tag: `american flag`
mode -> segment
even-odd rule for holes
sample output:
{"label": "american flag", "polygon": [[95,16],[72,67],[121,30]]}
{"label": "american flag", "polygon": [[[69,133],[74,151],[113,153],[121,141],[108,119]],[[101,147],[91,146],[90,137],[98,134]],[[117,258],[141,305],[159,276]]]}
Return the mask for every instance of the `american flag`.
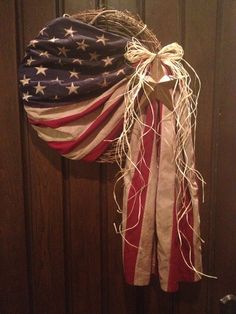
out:
{"label": "american flag", "polygon": [[[104,153],[111,143],[122,132],[124,117],[124,95],[129,77],[135,70],[135,66],[130,65],[124,57],[126,46],[130,39],[69,17],[61,17],[52,21],[41,30],[36,38],[30,41],[19,69],[20,90],[29,121],[38,134],[51,147],[67,158],[95,161]],[[162,289],[166,291],[177,291],[179,281],[196,281],[200,279],[183,259],[190,260],[196,269],[201,270],[201,251],[199,239],[194,230],[199,230],[197,186],[194,181],[194,189],[186,183],[183,188],[186,192],[186,206],[178,203],[176,196],[176,168],[172,149],[175,145],[175,122],[168,108],[158,99],[153,99],[151,104],[143,111],[139,119],[143,121],[143,129],[137,128],[135,124],[131,133],[131,142],[132,156],[137,166],[133,172],[128,172],[124,179],[123,219],[125,232],[123,244],[123,253],[124,271],[127,282],[134,285],[148,285],[152,272],[159,275]],[[188,155],[189,164],[194,168],[194,154],[191,140],[189,140]],[[178,231],[182,233],[183,243],[179,242]],[[188,208],[187,214],[181,215],[184,208]],[[125,165],[129,169],[129,159]],[[176,217],[181,216],[181,223]],[[143,136],[143,143],[139,140]]]}

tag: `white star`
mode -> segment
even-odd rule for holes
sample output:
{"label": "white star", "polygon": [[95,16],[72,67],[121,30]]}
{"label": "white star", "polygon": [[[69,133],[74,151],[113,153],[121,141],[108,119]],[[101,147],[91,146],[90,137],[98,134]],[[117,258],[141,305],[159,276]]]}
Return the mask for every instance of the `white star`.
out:
{"label": "white star", "polygon": [[101,36],[96,36],[97,38],[96,42],[100,42],[105,46],[106,45],[106,41],[110,40],[106,38],[105,38],[104,34]]}
{"label": "white star", "polygon": [[64,80],[59,80],[58,75],[57,78],[54,80],[51,81],[54,82],[61,84],[61,82]]}
{"label": "white star", "polygon": [[49,39],[49,41],[54,43],[56,41],[60,39],[56,38],[55,39],[55,35],[53,38]]}
{"label": "white star", "polygon": [[31,40],[28,46],[36,47],[35,46],[35,44],[39,42],[38,40]]}
{"label": "white star", "polygon": [[70,73],[70,78],[75,77],[78,79],[80,77],[78,75],[80,74],[73,69],[73,71],[69,71]]}
{"label": "white star", "polygon": [[58,48],[59,52],[58,55],[65,55],[63,56],[67,57],[67,51],[68,53],[69,49],[67,49],[63,46],[62,48]]}
{"label": "white star", "polygon": [[30,79],[28,77],[27,79],[25,74],[23,77],[24,78],[19,81],[22,83],[23,87],[24,86],[28,84],[29,84]]}
{"label": "white star", "polygon": [[40,85],[40,82],[38,82],[38,84],[34,87],[36,90],[36,94],[40,93],[43,94],[44,94],[44,89],[47,87],[45,86]]}
{"label": "white star", "polygon": [[82,42],[76,42],[77,46],[78,45],[77,49],[82,49],[84,52],[88,46],[89,48],[89,45],[87,44],[85,44],[85,40],[80,41]]}
{"label": "white star", "polygon": [[97,61],[97,59],[99,55],[95,52],[91,53],[89,53],[90,57],[90,61],[94,61],[92,60]]}
{"label": "white star", "polygon": [[112,60],[115,58],[111,58],[108,56],[104,59],[101,60],[106,64],[103,66],[107,67],[105,66],[112,65]]}
{"label": "white star", "polygon": [[25,93],[23,93],[23,100],[28,101],[26,102],[30,101],[28,99],[33,96],[29,94],[29,92]]}
{"label": "white star", "polygon": [[46,28],[45,26],[42,30],[41,28],[41,32],[40,30],[39,34],[43,35],[43,33]]}
{"label": "white star", "polygon": [[43,51],[45,52],[41,52],[40,55],[40,56],[44,56],[48,58],[49,58],[49,54],[48,51]]}
{"label": "white star", "polygon": [[73,30],[71,26],[69,29],[63,29],[65,30],[65,34],[64,37],[68,36],[72,36],[72,37],[75,35],[73,34],[77,32]]}
{"label": "white star", "polygon": [[117,71],[116,76],[120,76],[118,75],[123,74],[125,75],[124,69],[121,69]]}
{"label": "white star", "polygon": [[73,81],[69,87],[65,87],[70,91],[68,93],[69,95],[73,93],[78,94],[77,88],[78,90],[79,86],[74,86]]}
{"label": "white star", "polygon": [[41,74],[43,74],[45,77],[46,75],[45,71],[49,70],[47,69],[49,68],[43,67],[42,65],[38,67],[35,67],[35,68],[37,71],[36,75]]}
{"label": "white star", "polygon": [[26,65],[30,66],[32,62],[37,61],[35,60],[31,57],[28,59],[27,60]]}
{"label": "white star", "polygon": [[83,60],[82,60],[78,58],[76,59],[75,60],[74,58],[73,63],[77,63],[82,64]]}

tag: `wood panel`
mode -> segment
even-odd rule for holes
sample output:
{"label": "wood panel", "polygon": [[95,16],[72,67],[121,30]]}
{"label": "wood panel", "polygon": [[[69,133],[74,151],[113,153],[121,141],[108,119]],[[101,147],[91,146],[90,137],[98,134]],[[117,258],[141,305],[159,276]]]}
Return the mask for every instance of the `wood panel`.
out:
{"label": "wood panel", "polygon": [[[0,177],[1,186],[0,195],[2,204],[0,214],[0,312],[4,314],[22,313],[37,314],[83,313],[110,314],[152,314],[156,313],[169,314],[218,314],[218,299],[228,293],[235,293],[236,288],[235,229],[236,224],[234,186],[236,171],[234,164],[235,140],[235,81],[236,65],[234,55],[236,49],[235,32],[236,2],[232,0],[222,1],[216,0],[182,1],[168,0],[164,1],[144,0],[87,0],[80,1],[72,0],[28,0],[14,1],[0,1],[1,23],[0,38],[5,44],[0,47],[1,70],[0,101],[1,110],[0,121],[1,136]],[[24,48],[45,24],[53,18],[64,13],[72,14],[78,11],[97,7],[127,9],[139,14],[148,26],[153,29],[163,46],[176,40],[184,46],[186,58],[198,72],[202,82],[202,90],[199,102],[197,140],[197,166],[207,182],[205,203],[201,207],[201,230],[206,243],[203,247],[204,269],[205,273],[218,275],[218,281],[204,279],[198,284],[182,284],[179,293],[169,294],[162,292],[156,279],[148,287],[131,287],[124,282],[122,264],[121,237],[115,233],[113,222],[119,223],[121,219],[113,199],[113,186],[117,169],[116,165],[104,165],[65,160],[46,146],[29,126],[22,109],[22,103],[18,108],[17,77],[17,67],[16,60],[22,57]],[[122,201],[122,188],[118,192],[118,200]]]}
{"label": "wood panel", "polygon": [[216,119],[218,119],[218,131],[216,144],[218,157],[215,195],[216,199],[214,245],[214,257],[215,271],[218,277],[218,281],[214,282],[211,287],[212,291],[211,304],[213,313],[218,313],[218,300],[227,294],[231,293],[235,294],[236,288],[236,273],[235,269],[236,261],[236,256],[235,251],[236,245],[235,228],[236,224],[235,203],[235,192],[236,170],[235,163],[236,141],[236,128],[235,124],[236,110],[235,90],[236,84],[236,65],[235,58],[236,42],[235,38],[236,26],[236,1],[229,0],[220,2],[218,20],[217,54],[216,63],[217,67],[215,93]]}
{"label": "wood panel", "polygon": [[107,0],[106,3],[106,7],[110,9],[127,10],[131,11],[131,12],[140,14],[139,9],[138,11],[138,6],[137,4],[142,1],[131,0],[127,1],[123,0],[114,1],[116,0]]}
{"label": "wood panel", "polygon": [[17,58],[16,41],[16,26],[15,21],[16,15],[14,1],[0,1],[1,23],[6,26],[0,28],[0,40],[1,42],[0,53],[1,66],[0,71],[1,82],[0,87],[0,108],[1,112],[0,117],[0,130],[1,134],[0,141],[1,148],[0,161],[0,197],[1,201],[0,216],[0,313],[29,313],[29,297],[27,267],[27,255],[25,239],[25,218],[23,188],[21,138],[20,137],[21,132],[19,116],[17,81],[17,66],[16,62]]}
{"label": "wood panel", "polygon": [[145,0],[145,21],[149,28],[153,30],[157,37],[160,41],[162,46],[164,46],[173,42],[177,42],[181,43],[182,31],[182,6],[180,1],[171,0],[165,1],[161,1]]}
{"label": "wood panel", "polygon": [[71,261],[70,265],[71,269],[72,307],[72,313],[101,313],[101,295],[102,291],[101,280],[101,235],[100,233],[101,227],[100,206],[99,165],[74,161],[70,163],[70,176],[69,183],[70,189],[66,199],[69,203],[70,219],[69,221],[70,233],[69,243],[71,251],[69,257]]}
{"label": "wood panel", "polygon": [[[183,32],[184,36],[183,39],[186,59],[196,70],[201,79],[202,87],[199,102],[197,124],[196,159],[197,167],[203,175],[204,178],[207,183],[205,187],[205,202],[201,206],[200,211],[202,236],[206,243],[202,245],[203,249],[203,260],[204,272],[208,274],[212,274],[213,270],[210,266],[210,256],[212,248],[211,227],[212,229],[211,211],[213,210],[211,203],[212,172],[211,167],[213,155],[212,155],[213,125],[213,118],[212,114],[214,106],[214,73],[215,51],[216,29],[217,1],[203,1],[186,1],[183,10],[185,14],[184,19]],[[203,278],[202,282],[195,285],[183,284],[177,298],[177,313],[206,313],[207,309],[208,287],[209,279]]]}
{"label": "wood panel", "polygon": [[[28,168],[28,189],[27,193],[29,206],[28,212],[29,220],[29,226],[27,235],[30,239],[30,247],[31,257],[30,257],[32,296],[32,301],[34,313],[65,313],[64,260],[64,251],[63,200],[61,162],[61,157],[52,150],[48,148],[46,144],[39,139],[31,127],[28,129],[26,124],[25,134]],[[24,0],[22,3],[22,9],[24,25],[23,31],[24,45],[25,47],[30,40],[36,36],[46,22],[55,17],[56,13],[55,3],[52,1],[32,1]]]}
{"label": "wood panel", "polygon": [[69,0],[64,0],[64,9],[65,13],[70,14],[74,14],[78,12],[79,11],[91,9],[94,9],[96,6],[96,0],[81,1]]}

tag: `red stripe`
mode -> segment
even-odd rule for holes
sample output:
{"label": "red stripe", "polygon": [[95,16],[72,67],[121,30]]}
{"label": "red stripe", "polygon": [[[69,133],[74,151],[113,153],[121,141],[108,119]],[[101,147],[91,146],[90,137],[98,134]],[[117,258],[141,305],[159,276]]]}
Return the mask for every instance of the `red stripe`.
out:
{"label": "red stripe", "polygon": [[[194,280],[194,271],[188,268],[183,259],[180,250],[180,245],[177,230],[176,204],[173,210],[173,222],[172,239],[171,252],[169,273],[168,284],[168,292],[174,292],[178,290],[180,281],[193,282]],[[184,216],[181,221],[178,228],[182,231],[189,242],[191,247],[191,259],[194,265],[194,255],[193,236],[193,232],[191,228],[187,224],[186,216]],[[185,258],[189,264],[189,247],[187,242],[182,236],[182,251]],[[187,205],[190,200],[190,196],[189,191],[187,186],[187,189],[184,201],[184,209]],[[193,210],[192,205],[188,214],[190,226],[193,226]]]}
{"label": "red stripe", "polygon": [[123,119],[119,121],[119,122],[114,128],[108,136],[100,143],[88,154],[83,158],[82,159],[82,160],[91,162],[97,160],[106,150],[111,143],[110,141],[114,140],[120,133],[122,129],[123,123]]}
{"label": "red stripe", "polygon": [[99,127],[104,123],[106,122],[106,121],[109,117],[120,105],[123,101],[122,97],[121,99],[119,99],[110,106],[107,110],[102,113],[104,114],[99,115],[97,119],[94,120],[94,121],[77,139],[68,141],[51,141],[47,142],[49,146],[56,150],[61,154],[66,154],[70,152],[77,146],[86,139]]}
{"label": "red stripe", "polygon": [[[48,120],[37,120],[30,118],[28,118],[30,124],[37,126],[44,127],[57,128],[66,124],[74,121],[84,117],[86,115],[92,112],[102,105],[104,105],[111,95],[112,94],[110,94],[101,98],[92,104],[93,105],[88,105],[88,108],[81,112],[70,116],[63,117],[58,119]],[[66,105],[64,108],[66,114]],[[78,102],[78,106],[79,108],[79,104]]]}
{"label": "red stripe", "polygon": [[[149,169],[151,161],[154,137],[154,132],[150,128],[153,122],[153,118],[155,119],[154,124],[155,122],[154,128],[156,127],[157,119],[157,103],[155,102],[152,106],[152,111],[149,105],[147,108],[146,119],[146,124],[144,132],[145,134],[147,132],[143,138],[143,147],[146,149],[139,152],[138,162],[143,154],[143,159],[137,166],[142,175],[141,179],[139,172],[135,170],[132,181],[132,185],[129,190],[127,208],[127,221],[126,228],[130,228],[137,223],[138,219],[139,210],[141,210],[140,215],[139,221],[138,225],[134,228],[126,231],[125,236],[126,240],[133,245],[138,247],[140,240],[142,228],[142,224],[144,211],[147,194],[147,187],[145,187],[141,193],[140,191],[135,198],[135,190],[138,190],[148,183],[149,177]],[[126,281],[130,284],[134,284],[135,272],[135,268],[137,259],[138,249],[132,246],[125,242],[124,245],[124,270]],[[141,200],[141,206],[140,208],[139,196]]]}

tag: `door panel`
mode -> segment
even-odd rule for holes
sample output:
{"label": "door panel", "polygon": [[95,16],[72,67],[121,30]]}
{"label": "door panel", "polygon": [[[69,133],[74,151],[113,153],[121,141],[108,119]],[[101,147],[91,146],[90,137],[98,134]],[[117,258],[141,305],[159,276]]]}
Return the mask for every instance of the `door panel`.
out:
{"label": "door panel", "polygon": [[[75,314],[79,313],[114,314],[158,313],[167,314],[203,314],[218,313],[218,299],[228,293],[235,293],[236,288],[235,253],[235,229],[236,221],[234,191],[234,183],[236,179],[236,169],[234,165],[235,145],[235,95],[236,69],[235,56],[236,4],[234,0],[180,1],[169,0],[163,1],[146,0],[118,1],[111,0],[97,1],[55,0],[45,1],[28,0],[14,1],[0,1],[1,22],[0,39],[5,44],[0,46],[1,67],[0,102],[1,110],[0,120],[2,153],[0,159],[1,204],[0,221],[0,312],[4,314],[21,313]],[[170,294],[161,291],[158,280],[153,280],[149,287],[133,287],[126,284],[123,277],[121,239],[112,225],[121,221],[113,197],[113,188],[117,166],[65,160],[43,143],[28,124],[21,104],[18,100],[17,79],[17,62],[22,58],[26,45],[48,21],[64,13],[73,14],[80,10],[94,9],[99,7],[127,9],[140,15],[145,22],[157,34],[162,46],[177,41],[184,47],[186,60],[195,68],[201,79],[202,87],[198,110],[198,122],[196,148],[196,162],[207,183],[205,190],[205,201],[200,210],[202,235],[205,241],[203,248],[204,272],[218,276],[219,280],[205,278],[198,284],[182,284],[178,293]],[[118,200],[122,202],[122,186],[118,192]]]}

